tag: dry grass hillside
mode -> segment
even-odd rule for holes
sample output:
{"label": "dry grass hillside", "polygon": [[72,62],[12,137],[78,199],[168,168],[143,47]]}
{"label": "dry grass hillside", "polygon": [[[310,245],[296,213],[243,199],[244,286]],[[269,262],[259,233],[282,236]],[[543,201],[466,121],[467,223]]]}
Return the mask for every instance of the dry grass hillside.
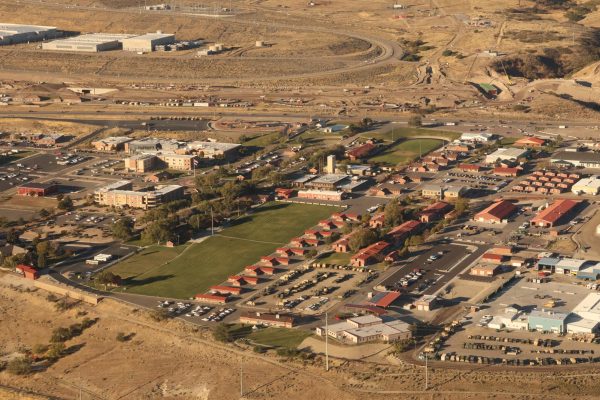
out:
{"label": "dry grass hillside", "polygon": [[[95,307],[76,304],[61,312],[43,291],[31,292],[23,282],[4,274],[0,279],[0,322],[3,328],[0,332],[0,358],[7,360],[48,341],[56,328],[69,326],[86,318],[97,321],[80,335],[66,342],[67,354],[50,366],[27,377],[18,377],[0,371],[0,397],[12,398],[2,390],[10,388],[28,391],[22,398],[43,398],[47,396],[68,399],[82,395],[82,399],[239,399],[239,370],[243,364],[246,399],[304,399],[308,398],[350,400],[368,397],[376,400],[399,396],[404,399],[511,399],[559,399],[572,398],[576,392],[579,399],[594,398],[600,389],[597,371],[563,370],[554,372],[532,369],[506,371],[495,368],[476,368],[456,366],[452,369],[430,368],[428,393],[422,392],[425,377],[421,366],[380,365],[333,360],[330,372],[324,372],[322,357],[302,361],[277,357],[273,354],[259,355],[244,347],[220,344],[212,341],[208,332],[195,330],[178,322],[154,322],[146,312],[129,308],[108,300]],[[128,341],[117,341],[120,332],[129,337]]]}

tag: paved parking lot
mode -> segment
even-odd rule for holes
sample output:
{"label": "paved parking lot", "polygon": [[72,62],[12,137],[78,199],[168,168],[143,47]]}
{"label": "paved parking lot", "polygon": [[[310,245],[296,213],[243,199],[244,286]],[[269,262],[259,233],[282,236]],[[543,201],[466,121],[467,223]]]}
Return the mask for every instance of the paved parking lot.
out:
{"label": "paved parking lot", "polygon": [[[432,294],[436,292],[478,258],[480,257],[487,248],[485,246],[472,249],[471,246],[445,243],[440,243],[426,250],[405,264],[395,268],[394,272],[379,283],[379,286],[383,286],[391,290],[404,290],[414,295]],[[418,270],[423,274],[407,286],[402,286],[401,281],[409,274]],[[433,255],[440,257],[435,260],[430,260]]]}
{"label": "paved parking lot", "polygon": [[88,227],[104,227],[111,226],[115,215],[108,213],[77,212],[70,212],[57,217],[55,221],[56,225],[66,225]]}
{"label": "paved parking lot", "polygon": [[37,166],[36,171],[42,172],[46,172],[50,173],[60,171],[72,166],[74,165],[61,165],[57,164],[56,155],[48,153],[40,153],[19,161],[13,164],[21,164],[26,167],[33,168]]}
{"label": "paved parking lot", "polygon": [[87,276],[106,267],[107,263],[101,263],[98,265],[92,265],[86,264],[86,260],[92,259],[99,254],[111,254],[114,258],[108,263],[111,263],[135,251],[138,247],[134,246],[120,244],[104,245],[96,245],[90,244],[90,247],[78,246],[73,249],[80,249],[75,256],[59,265],[53,268],[60,273],[71,272],[77,275],[81,275],[81,279],[85,280]]}
{"label": "paved parking lot", "polygon": [[[301,274],[284,285],[281,279],[270,281],[268,286],[272,287],[276,292],[265,295],[263,290],[255,295],[255,303],[261,307],[276,308],[311,315],[320,314],[334,306],[341,300],[348,297],[356,291],[360,282],[367,276],[366,272],[359,272],[348,270],[340,270],[329,268],[318,268],[306,270],[299,268]],[[285,295],[286,291],[290,291],[290,295]]]}

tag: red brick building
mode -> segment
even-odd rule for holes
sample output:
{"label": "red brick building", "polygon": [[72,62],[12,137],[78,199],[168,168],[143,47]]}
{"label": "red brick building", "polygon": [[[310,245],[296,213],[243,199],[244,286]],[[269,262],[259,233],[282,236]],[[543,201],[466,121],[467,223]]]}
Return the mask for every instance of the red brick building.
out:
{"label": "red brick building", "polygon": [[540,227],[551,227],[562,224],[572,219],[580,203],[579,201],[565,199],[557,200],[545,209],[541,211],[531,220],[531,224]]}
{"label": "red brick building", "polygon": [[475,215],[474,220],[479,222],[490,223],[501,223],[506,220],[516,212],[517,208],[512,202],[504,200],[500,200],[493,203],[485,209]]}
{"label": "red brick building", "polygon": [[361,250],[351,258],[351,265],[358,267],[364,267],[370,264],[380,262],[384,260],[387,250],[389,250],[391,246],[389,242],[383,241],[379,241]]}
{"label": "red brick building", "polygon": [[25,196],[32,196],[41,197],[49,195],[56,192],[57,186],[53,184],[43,183],[39,183],[32,182],[21,185],[17,189],[17,194]]}
{"label": "red brick building", "polygon": [[16,271],[22,274],[24,278],[32,280],[35,280],[39,278],[39,273],[35,268],[25,265],[21,264],[16,266]]}

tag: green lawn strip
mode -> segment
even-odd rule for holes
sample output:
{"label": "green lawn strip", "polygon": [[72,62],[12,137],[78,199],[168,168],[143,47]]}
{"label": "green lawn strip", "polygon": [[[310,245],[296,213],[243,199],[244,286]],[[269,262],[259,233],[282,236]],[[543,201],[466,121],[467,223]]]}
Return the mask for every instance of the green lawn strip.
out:
{"label": "green lawn strip", "polygon": [[243,146],[250,147],[265,147],[270,145],[277,141],[279,137],[279,132],[273,132],[269,133],[255,136],[248,140],[243,143]]}
{"label": "green lawn strip", "polygon": [[351,255],[350,253],[338,253],[334,252],[323,256],[316,260],[316,262],[321,263],[329,264],[344,265],[349,265],[350,261]]}
{"label": "green lawn strip", "polygon": [[271,327],[266,328],[253,331],[247,338],[257,344],[268,346],[293,348],[297,348],[307,337],[311,336],[311,333],[303,330]]}

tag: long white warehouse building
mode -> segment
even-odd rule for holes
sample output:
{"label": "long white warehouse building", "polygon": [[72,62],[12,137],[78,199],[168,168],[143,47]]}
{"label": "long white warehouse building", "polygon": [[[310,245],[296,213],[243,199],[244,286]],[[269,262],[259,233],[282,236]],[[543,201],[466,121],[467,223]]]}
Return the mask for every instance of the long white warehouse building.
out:
{"label": "long white warehouse building", "polygon": [[160,32],[150,33],[138,36],[131,37],[123,40],[123,50],[129,51],[142,52],[151,52],[155,50],[156,46],[161,45],[171,44],[175,42],[175,36],[172,34],[164,34]]}
{"label": "long white warehouse building", "polygon": [[128,34],[112,34],[97,33],[93,34],[87,34],[49,42],[43,43],[41,47],[45,50],[71,51],[86,52],[96,52],[120,49],[122,41],[132,36]]}
{"label": "long white warehouse building", "polygon": [[58,37],[60,34],[56,27],[44,26],[26,25],[6,23],[0,23],[0,45],[8,45],[35,41],[39,41]]}

